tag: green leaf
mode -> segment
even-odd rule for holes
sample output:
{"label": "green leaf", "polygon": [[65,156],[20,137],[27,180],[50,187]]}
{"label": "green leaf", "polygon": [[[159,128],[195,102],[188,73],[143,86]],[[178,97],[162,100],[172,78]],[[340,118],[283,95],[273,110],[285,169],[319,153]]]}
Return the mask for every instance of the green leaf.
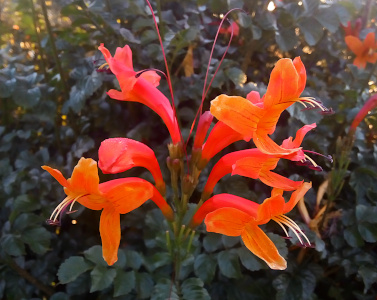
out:
{"label": "green leaf", "polygon": [[140,44],[140,40],[136,39],[132,32],[132,31],[129,30],[125,28],[121,28],[119,31],[119,32],[121,35],[127,42],[132,43]]}
{"label": "green leaf", "polygon": [[306,41],[310,46],[314,46],[320,40],[324,33],[322,25],[315,19],[313,18],[304,18],[298,24],[300,29],[303,33]]}
{"label": "green leaf", "polygon": [[224,71],[226,72],[224,72],[231,81],[237,86],[239,86],[245,83],[247,78],[245,73],[240,69],[235,67],[233,67],[231,68]]}
{"label": "green leaf", "polygon": [[281,29],[275,33],[275,38],[278,45],[282,51],[288,51],[292,49],[296,46],[298,42],[298,38],[296,35],[295,29],[293,28],[288,28],[284,29]]}
{"label": "green leaf", "polygon": [[83,257],[76,256],[72,256],[64,261],[60,266],[57,274],[59,279],[60,283],[65,284],[75,280],[79,275],[83,273],[92,268],[92,265],[86,262]]}
{"label": "green leaf", "polygon": [[30,89],[27,89],[21,86],[14,90],[14,91],[12,96],[14,101],[16,104],[25,108],[31,108],[38,104],[39,101],[41,97],[41,92],[38,86]]}
{"label": "green leaf", "polygon": [[164,278],[166,279],[164,279],[159,280],[159,281],[155,286],[153,290],[153,294],[152,295],[151,300],[164,300],[168,299],[175,300],[180,300],[180,297],[178,296],[177,289],[175,285],[173,280]]}
{"label": "green leaf", "polygon": [[11,96],[15,88],[16,84],[16,80],[17,79],[13,78],[12,79],[4,81],[1,81],[0,79],[0,92],[1,98],[7,98]]}
{"label": "green leaf", "polygon": [[267,266],[265,262],[260,259],[251,252],[246,247],[242,247],[236,250],[243,266],[249,270],[252,271],[257,271],[261,269],[267,269]]}
{"label": "green leaf", "polygon": [[28,212],[36,210],[40,208],[40,202],[38,201],[34,201],[27,195],[18,195],[14,201],[13,206],[13,210],[10,215],[9,219],[12,223],[18,214],[24,212]]}
{"label": "green leaf", "polygon": [[94,246],[83,252],[86,259],[96,264],[97,265],[106,267],[108,266],[106,262],[104,261],[102,251],[102,247],[98,245]]}
{"label": "green leaf", "polygon": [[306,12],[310,15],[313,15],[319,6],[320,3],[319,0],[304,0],[302,1]]}
{"label": "green leaf", "polygon": [[68,300],[70,299],[69,295],[65,294],[67,293],[60,292],[58,292],[54,294],[48,299],[53,300]]}
{"label": "green leaf", "polygon": [[166,265],[171,264],[171,258],[169,253],[165,252],[158,252],[153,255],[146,258],[146,266],[149,272],[153,272],[154,270],[158,268]]}
{"label": "green leaf", "polygon": [[86,152],[90,150],[94,147],[94,140],[91,138],[87,136],[82,136],[78,137],[74,145],[72,146],[71,151],[74,153],[75,157],[80,158]]}
{"label": "green leaf", "polygon": [[368,265],[364,265],[359,268],[358,273],[362,278],[365,286],[364,291],[364,293],[368,293],[367,292],[373,284],[377,282],[377,271],[376,266]]}
{"label": "green leaf", "polygon": [[151,297],[154,285],[154,283],[152,277],[147,273],[143,272],[141,273],[137,273],[136,276],[136,289],[138,296],[139,297],[137,298],[144,299]]}
{"label": "green leaf", "polygon": [[302,295],[302,288],[300,280],[298,278],[292,277],[288,274],[281,274],[273,280],[273,285],[276,291],[277,291],[276,298],[278,300],[303,300]]}
{"label": "green leaf", "polygon": [[138,270],[141,266],[143,262],[143,259],[141,255],[137,252],[133,250],[126,250],[127,265],[135,270]]}
{"label": "green leaf", "polygon": [[43,254],[48,251],[50,244],[51,237],[51,233],[48,231],[43,227],[35,227],[33,228],[29,228],[25,230],[22,234],[22,238],[24,242],[28,244],[30,246],[31,250],[38,254]]}
{"label": "green leaf", "polygon": [[222,248],[222,246],[221,235],[214,233],[207,233],[203,240],[203,245],[204,249],[208,252],[213,252],[221,248]]}
{"label": "green leaf", "polygon": [[194,266],[195,275],[201,279],[205,282],[210,282],[213,280],[215,273],[217,264],[215,258],[214,260],[213,256],[204,253],[197,255],[195,259]]}
{"label": "green leaf", "polygon": [[325,8],[320,8],[319,12],[315,15],[315,19],[323,26],[328,29],[331,33],[335,33],[338,29],[340,24],[338,17],[332,6],[331,7]]}
{"label": "green leaf", "polygon": [[103,266],[97,265],[91,272],[91,286],[90,291],[91,293],[97,291],[105,289],[111,285],[116,275],[116,270],[112,268],[108,268]]}
{"label": "green leaf", "polygon": [[358,222],[377,223],[377,207],[375,206],[357,205],[356,208],[355,214]]}
{"label": "green leaf", "polygon": [[19,236],[16,236],[12,234],[7,234],[3,235],[0,241],[1,241],[1,247],[4,251],[10,255],[15,256],[20,256],[25,254],[25,247]]}
{"label": "green leaf", "polygon": [[197,278],[190,278],[186,280],[185,280],[182,285],[182,295],[184,300],[193,300],[191,299],[200,300],[210,300],[210,297],[207,291],[204,287],[204,284],[201,279]]}
{"label": "green leaf", "polygon": [[343,234],[344,236],[344,238],[349,245],[353,247],[360,247],[364,245],[364,241],[357,228],[357,226],[353,226],[345,229]]}
{"label": "green leaf", "polygon": [[218,254],[217,259],[220,271],[223,275],[229,278],[240,278],[241,276],[240,266],[238,256],[236,252],[226,251],[222,251]]}
{"label": "green leaf", "polygon": [[126,272],[120,269],[118,269],[114,281],[114,292],[113,296],[116,297],[128,294],[129,293],[135,288],[135,280],[136,282],[135,276],[135,272],[133,271]]}

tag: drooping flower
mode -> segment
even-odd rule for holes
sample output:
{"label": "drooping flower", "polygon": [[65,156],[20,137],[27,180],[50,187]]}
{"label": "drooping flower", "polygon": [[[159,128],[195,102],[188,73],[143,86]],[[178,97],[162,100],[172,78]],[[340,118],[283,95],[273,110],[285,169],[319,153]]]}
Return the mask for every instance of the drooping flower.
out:
{"label": "drooping flower", "polygon": [[112,57],[108,49],[105,48],[102,43],[98,49],[102,52],[109,67],[119,81],[121,92],[113,89],[109,90],[107,94],[112,98],[117,100],[137,102],[141,103],[149,107],[157,113],[162,118],[168,129],[174,145],[181,141],[179,127],[172,107],[168,99],[155,87],[159,85],[160,76],[159,76],[153,71],[147,71],[138,73],[133,70],[132,55],[131,49],[127,45],[122,48],[117,48],[115,55]]}
{"label": "drooping flower", "polygon": [[[292,154],[284,156],[277,156],[265,154],[256,148],[233,152],[225,155],[217,162],[211,171],[206,184],[203,190],[202,200],[206,200],[211,195],[214,188],[218,181],[227,174],[235,175],[239,175],[255,179],[259,179],[264,183],[272,187],[282,189],[288,191],[297,189],[302,183],[302,181],[294,181],[271,171],[276,168],[278,162],[281,158],[303,162],[308,159],[316,165],[314,161],[312,160],[301,150]],[[304,126],[297,131],[296,137],[293,141],[292,137],[291,137],[283,141],[282,147],[287,148],[287,149],[300,147],[304,137],[308,131],[309,131],[317,126],[314,122],[313,124]]]}
{"label": "drooping flower", "polygon": [[346,36],[345,41],[348,47],[356,56],[353,62],[353,64],[359,68],[365,68],[368,61],[370,63],[375,63],[377,60],[377,42],[375,39],[375,32],[369,32],[365,38],[363,42],[358,37],[352,36]]}
{"label": "drooping flower", "polygon": [[[268,237],[258,226],[264,224],[272,220],[279,224],[283,229],[288,237],[288,233],[284,225],[291,229],[295,233],[302,245],[310,245],[310,242],[296,223],[285,215],[287,213],[292,210],[297,203],[311,187],[311,183],[303,183],[296,191],[292,193],[290,200],[286,203],[282,195],[283,191],[279,189],[273,189],[270,198],[265,199],[261,205],[254,202],[234,195],[226,194],[215,195],[204,203],[194,215],[190,225],[192,227],[196,227],[204,220],[208,232],[213,232],[223,234],[229,236],[240,236],[248,249],[257,256],[266,262],[271,269],[282,270],[286,268],[287,264],[285,260],[279,253],[276,247]],[[306,243],[301,237],[305,237]]]}
{"label": "drooping flower", "polygon": [[218,119],[242,135],[245,140],[253,139],[256,146],[265,154],[278,155],[287,155],[292,154],[300,150],[299,148],[287,149],[276,144],[269,136],[275,131],[276,125],[281,114],[284,110],[294,103],[298,102],[304,105],[305,109],[320,108],[324,113],[328,113],[332,111],[323,106],[321,102],[309,97],[299,97],[305,88],[306,80],[306,74],[305,67],[298,56],[293,61],[290,59],[280,59],[272,71],[266,93],[261,100],[258,92],[253,92],[248,95],[247,99],[237,96],[233,96],[221,95],[211,101],[211,113]]}
{"label": "drooping flower", "polygon": [[47,171],[62,185],[67,196],[54,210],[49,220],[49,224],[59,224],[61,215],[66,211],[69,206],[69,212],[76,201],[82,205],[93,210],[99,210],[103,209],[100,220],[100,230],[104,260],[110,265],[114,264],[117,260],[117,254],[121,237],[120,228],[120,214],[125,214],[137,208],[150,198],[159,207],[168,220],[173,220],[173,212],[171,208],[153,185],[145,180],[138,178],[123,178],[113,180],[99,184],[98,170],[97,164],[94,160],[81,158],[73,170],[71,178],[65,179],[61,172],[48,166],[41,167]]}
{"label": "drooping flower", "polygon": [[111,138],[105,140],[102,142],[98,151],[99,157],[98,167],[103,171],[101,172],[113,174],[123,172],[134,167],[142,167],[148,169],[151,173],[155,181],[156,187],[163,196],[165,193],[165,183],[163,179],[160,167],[153,150],[143,143],[127,138]]}

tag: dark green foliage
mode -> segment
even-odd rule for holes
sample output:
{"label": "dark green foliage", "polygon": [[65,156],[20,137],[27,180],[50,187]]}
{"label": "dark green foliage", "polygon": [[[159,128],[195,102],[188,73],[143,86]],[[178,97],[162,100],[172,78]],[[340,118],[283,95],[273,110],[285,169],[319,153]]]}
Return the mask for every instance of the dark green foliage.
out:
{"label": "dark green foliage", "polygon": [[[157,114],[140,104],[116,101],[108,98],[105,92],[118,86],[114,76],[98,69],[105,61],[97,49],[102,42],[114,54],[116,48],[129,44],[132,50],[135,70],[155,68],[165,71],[162,54],[150,14],[143,0],[45,1],[52,29],[52,36],[47,30],[40,0],[2,1],[7,8],[0,16],[1,47],[0,52],[0,206],[0,299],[49,299],[53,300],[80,299],[233,299],[287,299],[291,300],[328,299],[375,299],[377,292],[377,181],[376,109],[357,128],[349,164],[345,170],[332,170],[342,184],[326,215],[330,217],[318,236],[305,225],[300,226],[315,244],[313,248],[299,248],[297,238],[286,241],[280,228],[270,223],[263,228],[271,239],[289,263],[286,271],[271,271],[265,263],[247,250],[239,238],[221,236],[198,228],[189,253],[180,267],[180,277],[177,281],[166,241],[166,232],[169,228],[160,211],[148,203],[121,218],[122,236],[117,263],[108,267],[103,258],[98,229],[100,212],[84,209],[75,203],[76,214],[62,216],[60,228],[44,224],[56,206],[65,196],[60,185],[40,167],[46,165],[59,169],[67,179],[81,156],[98,159],[97,150],[102,140],[111,137],[128,137],[147,143],[155,152],[168,183],[169,177],[165,163],[169,139],[168,132]],[[377,6],[370,1],[336,1],[303,0],[301,4],[294,0],[275,1],[276,9],[271,12],[267,11],[268,1],[227,0],[173,1],[151,1],[157,14],[161,14],[160,29],[172,78],[177,108],[185,139],[199,106],[210,53],[221,14],[237,6],[250,14],[235,10],[228,18],[240,24],[240,34],[233,37],[228,53],[207,95],[203,109],[208,110],[210,100],[222,93],[244,96],[252,90],[265,94],[270,72],[278,58],[300,56],[306,67],[308,79],[304,95],[320,99],[337,113],[324,117],[312,111],[303,111],[299,104],[293,105],[282,116],[274,136],[278,142],[294,134],[302,125],[317,122],[316,130],[308,134],[303,143],[303,148],[334,156],[336,162],[340,160],[338,138],[346,136],[353,118],[370,96],[376,92],[376,68],[371,63],[362,71],[352,65],[353,59],[344,42],[344,32],[340,25],[368,15],[363,9],[371,2],[369,16],[377,16]],[[324,172],[316,172],[285,161],[278,164],[277,173],[313,182],[313,192],[304,197],[311,219],[317,214],[316,197],[319,187],[330,175],[333,165],[317,157],[316,161],[324,168]],[[270,189],[255,180],[227,176],[215,187],[215,192],[231,193],[259,202],[270,196]],[[209,69],[210,81],[227,45],[229,34],[220,34]],[[102,182],[125,175],[151,179],[149,173],[137,167],[120,175],[99,174]],[[182,63],[189,47],[193,48],[194,74],[185,78]],[[213,161],[200,177],[199,190],[203,187]],[[246,143],[239,142],[226,149],[223,153],[241,149]],[[288,216],[299,223],[303,221],[296,208]],[[163,75],[159,89],[166,95],[170,95]],[[321,202],[319,208],[330,202],[329,190]],[[190,201],[198,202],[199,194],[194,194]],[[369,22],[372,31],[376,31],[376,23]],[[160,2],[162,11],[156,11]]]}

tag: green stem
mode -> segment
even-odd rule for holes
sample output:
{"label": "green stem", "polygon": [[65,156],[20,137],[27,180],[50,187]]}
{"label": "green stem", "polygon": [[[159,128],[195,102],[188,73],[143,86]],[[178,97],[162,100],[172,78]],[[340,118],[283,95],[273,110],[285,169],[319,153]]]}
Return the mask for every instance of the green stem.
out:
{"label": "green stem", "polygon": [[51,25],[48,18],[47,8],[44,0],[40,0],[41,5],[46,27],[48,33],[53,55],[58,71],[60,75],[65,99],[68,99],[69,95],[69,88],[66,81],[64,72],[59,59],[58,54],[55,43],[55,39],[53,33]]}
{"label": "green stem", "polygon": [[37,41],[38,46],[38,50],[40,57],[41,55],[40,63],[40,67],[45,77],[45,81],[47,82],[50,80],[49,79],[46,66],[44,59],[44,53],[43,49],[41,45],[41,41],[39,33],[40,26],[39,28],[38,23],[38,18],[35,9],[34,1],[32,0],[30,0],[32,13],[33,24]]}

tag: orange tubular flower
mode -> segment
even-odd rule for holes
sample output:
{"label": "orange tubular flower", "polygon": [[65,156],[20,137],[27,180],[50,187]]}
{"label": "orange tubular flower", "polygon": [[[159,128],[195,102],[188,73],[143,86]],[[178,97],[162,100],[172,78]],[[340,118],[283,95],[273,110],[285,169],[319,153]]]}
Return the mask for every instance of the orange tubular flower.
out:
{"label": "orange tubular flower", "polygon": [[132,55],[131,49],[127,45],[122,48],[117,48],[114,58],[102,43],[98,49],[102,52],[110,69],[118,79],[121,88],[121,92],[116,90],[109,90],[107,94],[112,98],[117,100],[137,102],[141,103],[149,107],[157,113],[162,118],[168,129],[174,145],[181,141],[179,127],[172,107],[168,99],[155,87],[159,85],[160,76],[159,76],[153,71],[147,71],[140,74],[137,73],[133,70]]}
{"label": "orange tubular flower", "polygon": [[53,212],[49,220],[49,224],[59,224],[61,215],[70,205],[69,211],[71,211],[73,205],[76,201],[88,208],[94,210],[99,210],[103,209],[100,221],[100,230],[104,260],[110,265],[114,264],[117,260],[117,254],[121,237],[120,228],[120,214],[125,214],[137,208],[150,198],[160,208],[167,219],[173,220],[173,212],[165,200],[151,183],[139,178],[125,178],[113,180],[99,184],[98,170],[97,164],[94,160],[81,158],[73,171],[71,178],[70,177],[67,181],[59,170],[46,166],[41,167],[47,171],[62,185],[67,196],[56,208]]}
{"label": "orange tubular flower", "polygon": [[366,116],[370,111],[376,107],[377,107],[377,94],[375,94],[366,102],[355,117],[350,127],[350,132],[354,132],[353,133],[357,130],[356,129],[360,123]]}
{"label": "orange tubular flower", "polygon": [[[217,183],[221,178],[230,173],[233,175],[239,175],[255,179],[259,179],[264,183],[272,187],[282,189],[288,191],[297,189],[301,185],[303,181],[294,181],[270,171],[275,169],[280,158],[303,162],[309,159],[316,167],[317,165],[301,150],[290,155],[282,156],[274,156],[262,153],[259,149],[248,149],[230,153],[222,157],[214,166],[209,176],[203,191],[202,200],[206,200],[211,195],[214,188]],[[287,149],[296,148],[300,146],[307,132],[316,127],[315,123],[304,126],[297,131],[296,137],[293,141],[291,137],[285,140],[284,139],[282,146]]]}
{"label": "orange tubular flower", "polygon": [[366,35],[366,39],[362,42],[358,37],[352,36],[346,36],[345,41],[348,47],[356,56],[354,60],[353,64],[359,68],[365,68],[367,62],[371,63],[375,63],[377,60],[377,51],[376,53],[377,46],[377,42],[375,39],[375,32],[371,32]]}
{"label": "orange tubular flower", "polygon": [[234,130],[227,125],[220,121],[216,123],[216,124],[211,131],[205,143],[202,148],[202,168],[207,164],[209,160],[223,149],[231,144],[235,142],[243,139],[243,136],[238,132]]}
{"label": "orange tubular flower", "polygon": [[300,103],[307,109],[316,108],[320,108],[324,114],[332,111],[323,106],[321,102],[308,97],[299,97],[305,88],[306,80],[306,73],[305,68],[299,56],[292,61],[291,59],[280,59],[272,71],[269,84],[266,93],[261,100],[258,92],[252,92],[245,98],[237,96],[233,96],[221,95],[211,101],[211,112],[218,120],[223,122],[234,130],[240,133],[245,140],[253,139],[255,144],[263,153],[273,155],[290,155],[300,150],[300,148],[289,149],[279,146],[268,136],[274,132],[279,118],[282,112],[291,105],[296,102]]}
{"label": "orange tubular flower", "polygon": [[113,174],[123,172],[134,167],[142,167],[148,169],[151,173],[155,181],[157,189],[163,196],[165,193],[165,183],[163,179],[160,167],[153,151],[146,145],[140,142],[126,138],[111,138],[103,141],[99,149],[99,161],[98,165],[104,174],[109,173]]}
{"label": "orange tubular flower", "polygon": [[[273,242],[268,237],[258,226],[273,220],[281,226],[288,237],[288,233],[284,225],[291,229],[295,233],[302,245],[310,245],[310,242],[296,223],[285,215],[287,213],[292,210],[297,203],[311,187],[311,183],[304,183],[292,194],[287,204],[282,196],[282,190],[273,188],[271,197],[264,200],[262,204],[258,204],[249,200],[234,195],[226,194],[221,194],[214,196],[205,202],[194,215],[190,226],[194,227],[198,225],[205,219],[206,228],[208,232],[214,232],[230,236],[240,236],[248,249],[257,256],[266,262],[271,269],[282,270],[286,269],[287,264],[285,260],[279,253]],[[299,234],[303,236],[307,242],[303,241]]]}
{"label": "orange tubular flower", "polygon": [[213,119],[212,115],[208,110],[201,115],[199,120],[195,137],[193,147],[195,149],[201,149],[206,136]]}

